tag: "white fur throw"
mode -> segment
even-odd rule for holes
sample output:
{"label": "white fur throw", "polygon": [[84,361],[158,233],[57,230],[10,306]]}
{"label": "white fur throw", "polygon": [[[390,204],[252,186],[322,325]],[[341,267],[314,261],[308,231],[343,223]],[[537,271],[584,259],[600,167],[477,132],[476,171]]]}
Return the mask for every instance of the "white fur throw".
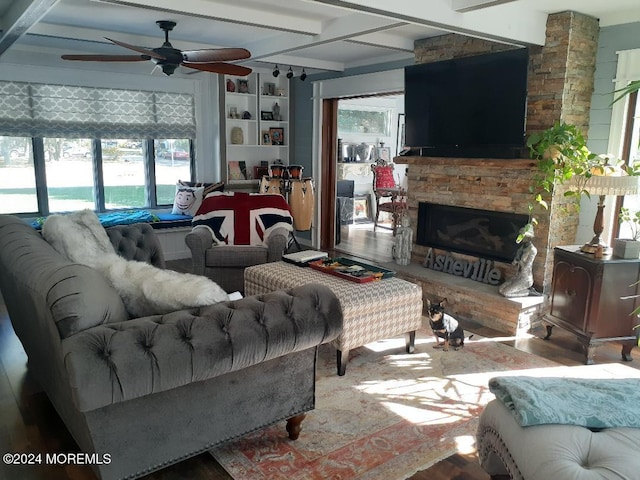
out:
{"label": "white fur throw", "polygon": [[64,255],[72,261],[89,266],[99,271],[109,280],[120,295],[130,315],[136,317],[167,313],[181,309],[208,305],[228,300],[228,295],[220,286],[206,277],[162,269],[143,262],[129,261],[117,255],[104,229],[95,213],[90,210],[84,210],[68,215],[50,215],[43,224],[42,235],[58,252]]}

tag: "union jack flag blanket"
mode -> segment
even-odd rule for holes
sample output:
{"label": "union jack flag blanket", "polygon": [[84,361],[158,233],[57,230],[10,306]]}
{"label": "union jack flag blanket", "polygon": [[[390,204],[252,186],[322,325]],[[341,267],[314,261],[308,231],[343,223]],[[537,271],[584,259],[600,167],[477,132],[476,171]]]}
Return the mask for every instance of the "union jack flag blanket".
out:
{"label": "union jack flag blanket", "polygon": [[221,244],[236,245],[262,245],[274,229],[282,227],[289,231],[293,231],[293,219],[288,204],[282,195],[235,192],[212,192],[205,197],[192,221],[192,227],[197,228],[209,228],[215,241]]}

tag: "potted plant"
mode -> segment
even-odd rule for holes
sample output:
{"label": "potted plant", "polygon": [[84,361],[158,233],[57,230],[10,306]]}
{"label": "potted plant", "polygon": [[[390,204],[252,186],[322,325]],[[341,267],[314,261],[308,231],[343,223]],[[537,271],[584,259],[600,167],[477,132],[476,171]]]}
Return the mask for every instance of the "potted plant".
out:
{"label": "potted plant", "polygon": [[585,186],[587,180],[603,166],[603,160],[588,150],[583,134],[577,126],[556,121],[553,126],[543,131],[534,133],[528,138],[527,143],[531,158],[536,159],[538,168],[534,181],[530,188],[533,195],[533,202],[529,204],[529,212],[530,222],[523,228],[516,241],[521,242],[538,222],[532,214],[536,204],[548,210],[548,205],[544,197],[546,193],[550,193],[555,186],[569,184],[563,195],[578,197],[583,194],[590,195]]}
{"label": "potted plant", "polygon": [[619,224],[626,224],[629,228],[631,238],[618,238],[614,239],[614,243],[613,254],[618,257],[626,259],[640,257],[640,211],[632,212],[629,208],[621,207],[619,217]]}

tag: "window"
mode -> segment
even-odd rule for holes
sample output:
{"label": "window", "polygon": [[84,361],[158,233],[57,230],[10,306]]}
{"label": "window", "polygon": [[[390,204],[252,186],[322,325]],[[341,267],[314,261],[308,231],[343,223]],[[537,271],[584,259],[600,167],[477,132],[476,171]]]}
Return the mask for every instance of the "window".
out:
{"label": "window", "polygon": [[342,133],[370,134],[382,136],[391,136],[391,118],[392,110],[387,108],[371,106],[346,104],[341,101],[338,113],[338,131]]}
{"label": "window", "polygon": [[191,180],[191,175],[190,165],[191,163],[191,147],[190,142],[186,139],[179,140],[169,139],[155,140],[155,163],[156,195],[158,204],[172,204],[175,194],[175,187],[177,180]]}
{"label": "window", "polygon": [[38,212],[35,177],[35,171],[30,138],[22,137],[0,137],[0,213]]}
{"label": "window", "polygon": [[88,208],[101,212],[106,210],[168,206],[172,204],[177,180],[192,180],[193,142],[195,135],[194,97],[189,94],[99,88],[0,81],[0,103],[6,108],[0,109],[0,153],[0,212],[44,215]]}
{"label": "window", "polygon": [[[640,104],[637,91],[624,97],[613,104],[612,111],[609,147],[609,151],[616,155],[629,165],[640,164]],[[632,81],[640,79],[640,49],[618,51],[618,62],[615,83],[615,90],[619,90],[625,87]],[[619,225],[617,219],[622,205],[633,213],[640,210],[640,195],[628,195],[617,199],[614,213],[612,233],[612,237],[631,238],[630,226],[626,224]]]}

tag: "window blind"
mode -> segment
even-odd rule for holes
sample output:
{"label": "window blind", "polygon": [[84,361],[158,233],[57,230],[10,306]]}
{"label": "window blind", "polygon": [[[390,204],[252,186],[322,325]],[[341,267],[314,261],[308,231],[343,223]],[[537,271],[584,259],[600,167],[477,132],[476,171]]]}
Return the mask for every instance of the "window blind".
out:
{"label": "window blind", "polygon": [[0,81],[0,136],[87,138],[195,138],[196,130],[193,94],[172,93],[76,86],[54,85],[25,82]]}

